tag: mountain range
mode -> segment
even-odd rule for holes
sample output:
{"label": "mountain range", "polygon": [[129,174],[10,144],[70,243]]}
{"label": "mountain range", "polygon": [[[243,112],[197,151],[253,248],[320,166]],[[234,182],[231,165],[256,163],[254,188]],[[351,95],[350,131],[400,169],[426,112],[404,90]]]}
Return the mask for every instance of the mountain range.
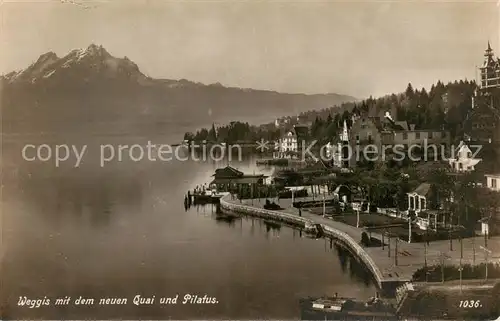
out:
{"label": "mountain range", "polygon": [[297,114],[304,111],[323,109],[349,101],[355,101],[354,97],[332,93],[311,95],[279,93],[274,91],[259,90],[225,87],[218,83],[207,85],[186,80],[154,79],[143,74],[135,63],[126,57],[117,59],[101,46],[91,44],[88,48],[73,50],[61,58],[51,51],[41,55],[38,60],[25,69],[7,74],[0,78],[0,86],[3,133],[31,134],[52,133],[159,135],[168,134],[178,134],[214,123],[226,123],[235,120],[257,123],[271,122],[278,117]]}

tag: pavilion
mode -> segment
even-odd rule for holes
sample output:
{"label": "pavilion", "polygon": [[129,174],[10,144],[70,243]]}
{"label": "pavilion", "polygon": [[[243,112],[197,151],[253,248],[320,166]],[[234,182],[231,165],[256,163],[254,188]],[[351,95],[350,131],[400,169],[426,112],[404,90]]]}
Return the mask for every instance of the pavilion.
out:
{"label": "pavilion", "polygon": [[218,192],[229,192],[237,190],[238,192],[243,187],[250,187],[252,190],[256,186],[264,185],[265,180],[267,176],[261,174],[255,175],[247,175],[231,166],[227,166],[223,168],[216,169],[215,174],[212,175],[214,178],[210,185],[211,187],[215,187]]}

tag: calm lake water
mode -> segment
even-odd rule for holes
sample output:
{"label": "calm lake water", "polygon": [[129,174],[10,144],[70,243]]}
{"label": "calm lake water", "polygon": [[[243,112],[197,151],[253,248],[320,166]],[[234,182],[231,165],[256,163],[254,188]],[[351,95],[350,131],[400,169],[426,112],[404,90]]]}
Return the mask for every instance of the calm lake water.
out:
{"label": "calm lake water", "polygon": [[[324,241],[300,237],[299,231],[283,227],[279,230],[269,230],[261,220],[246,218],[229,223],[216,221],[211,207],[194,207],[185,212],[182,199],[187,190],[209,181],[216,168],[226,165],[226,161],[216,162],[174,161],[166,162],[145,160],[136,162],[126,159],[99,166],[99,144],[123,144],[124,138],[94,138],[79,168],[74,168],[74,159],[70,159],[56,168],[53,163],[29,162],[21,160],[21,149],[27,141],[4,139],[2,163],[2,283],[0,296],[5,313],[11,318],[78,319],[88,318],[157,319],[230,319],[274,318],[298,319],[300,315],[298,300],[302,297],[338,293],[345,296],[367,298],[374,295],[376,290],[366,274],[351,267],[350,259]],[[214,297],[218,304],[181,304],[184,294]],[[31,308],[17,306],[20,295],[32,299],[50,299],[50,305]],[[69,143],[82,147],[84,141],[66,139],[46,140],[38,138],[28,142],[34,144],[47,143],[51,145]],[[246,172],[260,171],[253,158],[232,164]],[[100,298],[128,298],[127,305],[98,305]],[[131,302],[136,295],[155,298],[154,305],[136,306]],[[161,297],[172,297],[178,294],[180,298],[177,305],[159,305]],[[87,306],[72,304],[79,296],[95,299],[95,304]],[[55,306],[55,299],[70,296],[70,304]],[[126,139],[127,144],[145,143],[144,138]]]}

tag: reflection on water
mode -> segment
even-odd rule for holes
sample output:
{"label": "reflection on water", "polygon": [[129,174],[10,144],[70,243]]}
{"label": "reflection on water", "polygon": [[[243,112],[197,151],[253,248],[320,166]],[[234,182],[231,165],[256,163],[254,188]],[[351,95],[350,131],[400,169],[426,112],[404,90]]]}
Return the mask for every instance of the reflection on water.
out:
{"label": "reflection on water", "polygon": [[[19,162],[19,148],[5,147],[2,165],[3,194],[2,207],[3,256],[1,298],[12,318],[78,319],[89,318],[102,319],[111,318],[188,319],[227,318],[296,318],[300,316],[298,299],[303,296],[341,293],[346,296],[365,298],[372,296],[375,290],[372,284],[363,278],[348,255],[325,246],[326,241],[302,237],[302,232],[248,217],[239,218],[219,216],[213,206],[194,206],[185,211],[183,201],[186,191],[206,182],[221,163],[179,162],[162,163],[124,162],[101,168],[91,161],[76,169],[69,166],[57,168],[48,164]],[[130,303],[125,306],[52,306],[30,309],[16,306],[20,295],[31,298],[84,297],[125,297],[131,299],[136,295],[172,296],[187,293],[218,297],[219,305],[189,305],[137,307]],[[254,172],[254,162],[250,159],[234,165],[246,172]]]}

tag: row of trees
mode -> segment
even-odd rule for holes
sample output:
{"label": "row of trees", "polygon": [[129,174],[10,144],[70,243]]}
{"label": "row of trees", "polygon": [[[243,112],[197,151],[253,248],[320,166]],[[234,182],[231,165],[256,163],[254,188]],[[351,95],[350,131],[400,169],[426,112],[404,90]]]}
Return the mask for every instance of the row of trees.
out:
{"label": "row of trees", "polygon": [[424,87],[420,90],[414,89],[410,82],[404,93],[388,95],[377,99],[371,97],[360,102],[348,105],[350,109],[342,108],[340,112],[336,112],[334,108],[326,117],[321,117],[322,112],[317,113],[311,127],[311,137],[320,141],[325,137],[336,138],[343,125],[343,120],[347,121],[348,127],[352,126],[352,119],[354,115],[382,116],[388,111],[394,120],[405,121],[419,129],[442,129],[449,130],[453,138],[459,136],[464,132],[464,124],[472,108],[472,96],[477,87],[475,82],[462,80],[446,84],[439,81],[427,91]]}
{"label": "row of trees", "polygon": [[[477,87],[474,81],[461,80],[446,84],[439,81],[428,90],[424,88],[417,90],[409,83],[404,93],[388,95],[377,99],[372,97],[355,103],[345,103],[340,106],[331,107],[318,111],[312,111],[301,113],[298,117],[304,122],[311,123],[310,134],[311,138],[325,143],[336,139],[342,128],[344,119],[351,128],[353,115],[380,116],[389,111],[394,120],[404,120],[420,129],[445,129],[450,131],[453,137],[457,137],[463,133],[465,122],[472,108],[472,96]],[[194,133],[186,133],[184,139],[204,140],[222,142],[232,142],[240,140],[253,141],[263,139],[270,140],[277,139],[281,133],[272,123],[256,126],[252,126],[247,123],[236,121],[216,129],[214,125],[210,128],[204,128]]]}
{"label": "row of trees", "polygon": [[204,141],[216,143],[220,143],[224,142],[229,144],[239,142],[254,142],[263,139],[270,141],[277,140],[280,136],[280,131],[276,128],[268,128],[253,126],[246,123],[236,121],[216,129],[214,123],[210,129],[203,128],[195,133],[191,133],[189,132],[184,135],[184,140],[200,142]]}
{"label": "row of trees", "polygon": [[[496,215],[491,215],[496,212],[500,206],[500,193],[489,189],[477,183],[484,180],[473,173],[456,175],[451,175],[445,170],[436,170],[427,178],[429,183],[431,183],[434,189],[432,195],[431,203],[436,207],[440,206],[443,209],[450,215],[449,220],[450,223],[464,226],[466,229],[475,227],[476,223],[479,219],[491,217],[494,223]],[[489,231],[493,234],[495,231]]]}

